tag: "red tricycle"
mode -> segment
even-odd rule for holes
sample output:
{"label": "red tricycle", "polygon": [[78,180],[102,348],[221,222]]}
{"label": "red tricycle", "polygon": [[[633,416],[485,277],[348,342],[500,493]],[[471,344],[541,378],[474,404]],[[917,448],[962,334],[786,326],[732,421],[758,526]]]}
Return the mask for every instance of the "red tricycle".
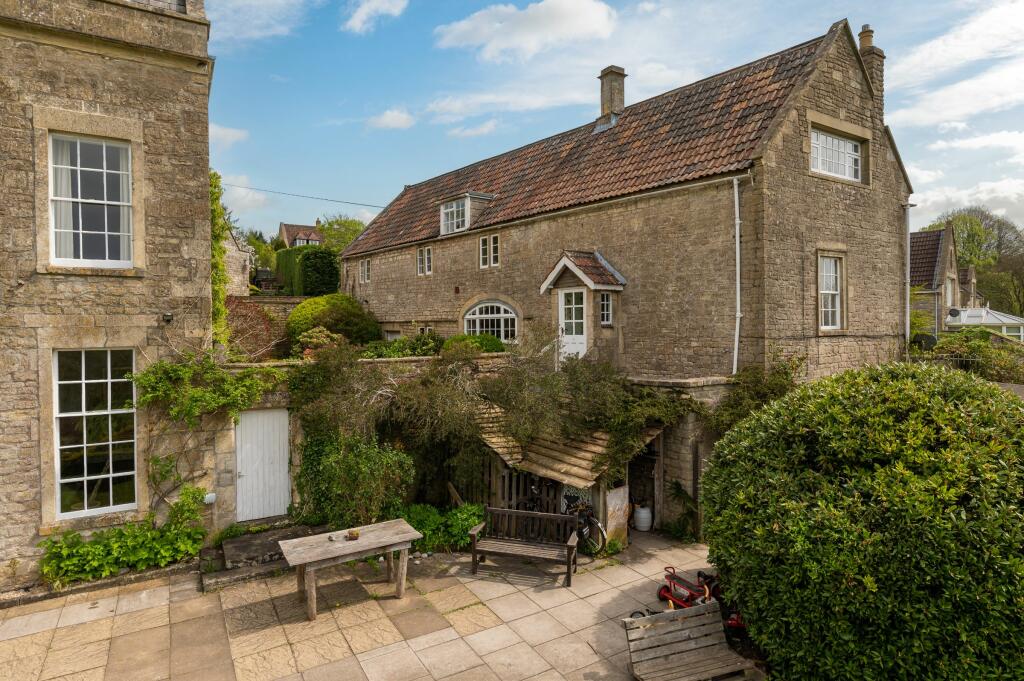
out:
{"label": "red tricycle", "polygon": [[726,615],[725,626],[734,629],[745,629],[746,627],[739,612],[731,608],[722,598],[720,582],[717,576],[698,571],[696,583],[689,581],[677,573],[674,567],[668,566],[665,570],[665,584],[660,587],[658,593],[659,600],[669,602],[671,607],[677,607],[686,608],[709,602],[714,599],[719,601]]}

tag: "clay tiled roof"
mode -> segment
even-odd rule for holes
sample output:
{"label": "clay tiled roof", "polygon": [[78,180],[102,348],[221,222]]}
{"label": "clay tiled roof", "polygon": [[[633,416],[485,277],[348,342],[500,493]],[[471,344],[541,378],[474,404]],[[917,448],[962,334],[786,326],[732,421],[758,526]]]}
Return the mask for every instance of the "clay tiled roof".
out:
{"label": "clay tiled roof", "polygon": [[910,272],[911,286],[920,286],[930,289],[934,288],[935,277],[943,254],[942,243],[944,230],[917,232],[911,234]]}
{"label": "clay tiled roof", "polygon": [[599,253],[591,251],[567,251],[563,253],[567,257],[597,285],[622,286],[626,282],[619,273],[615,271]]}
{"label": "clay tiled roof", "polygon": [[350,256],[440,236],[438,202],[470,191],[495,195],[474,219],[471,229],[496,225],[517,219],[751,167],[761,142],[789,95],[807,75],[824,40],[846,27],[840,21],[826,35],[625,108],[615,125],[598,133],[591,123],[406,188],[371,223],[343,255]]}
{"label": "clay tiled roof", "polygon": [[284,239],[289,246],[298,238],[314,239],[322,242],[323,238],[316,226],[310,225],[299,225],[295,224],[281,223],[279,228],[284,234]]}

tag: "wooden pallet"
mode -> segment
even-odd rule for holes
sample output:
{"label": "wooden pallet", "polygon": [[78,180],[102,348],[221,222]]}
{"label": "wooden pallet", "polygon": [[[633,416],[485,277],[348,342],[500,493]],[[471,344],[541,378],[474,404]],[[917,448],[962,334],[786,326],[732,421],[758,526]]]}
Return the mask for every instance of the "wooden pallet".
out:
{"label": "wooden pallet", "polygon": [[633,675],[641,681],[703,681],[733,679],[746,677],[761,678],[752,661],[734,652],[727,644],[718,602],[673,610],[637,619],[628,618],[622,621],[626,631]]}

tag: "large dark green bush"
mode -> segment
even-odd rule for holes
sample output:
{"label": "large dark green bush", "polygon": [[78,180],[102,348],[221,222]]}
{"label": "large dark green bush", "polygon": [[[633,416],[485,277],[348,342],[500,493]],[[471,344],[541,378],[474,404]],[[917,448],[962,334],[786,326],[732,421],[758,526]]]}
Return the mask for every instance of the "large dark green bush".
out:
{"label": "large dark green bush", "polygon": [[495,336],[488,334],[480,334],[476,335],[464,334],[461,334],[450,337],[444,341],[444,348],[448,349],[459,343],[467,344],[476,348],[482,352],[505,352],[505,346],[503,342]]}
{"label": "large dark green bush", "polygon": [[404,451],[372,439],[332,433],[321,433],[308,438],[303,446],[301,466],[295,481],[300,499],[294,510],[299,521],[311,524],[327,524],[336,528],[360,526],[398,517],[414,474],[412,458]]}
{"label": "large dark green bush", "polygon": [[340,281],[340,269],[336,253],[328,248],[320,246],[315,246],[301,252],[299,259],[299,276],[301,280],[301,294],[309,296],[319,296],[337,292]]}
{"label": "large dark green bush", "polygon": [[152,515],[139,522],[96,532],[87,540],[76,531],[68,531],[56,538],[48,538],[39,543],[44,552],[40,564],[40,572],[43,580],[56,588],[62,588],[74,582],[98,579],[118,574],[122,569],[139,570],[166,565],[196,556],[206,535],[201,516],[205,491],[199,488],[188,486],[182,489],[179,499],[170,505],[167,521],[161,526],[157,526]]}
{"label": "large dark green bush", "polygon": [[844,373],[800,387],[742,421],[720,440],[704,479],[705,533],[712,562],[721,570],[728,597],[739,604],[755,642],[765,651],[777,679],[1020,679],[1024,674],[1024,427],[1024,402],[998,387],[966,373],[933,366],[895,364]]}
{"label": "large dark green bush", "polygon": [[303,333],[320,325],[331,332],[343,335],[353,344],[363,344],[381,338],[380,326],[376,319],[352,297],[341,293],[337,293],[309,299],[302,302],[290,313],[286,326],[287,332],[293,344],[297,343]]}
{"label": "large dark green bush", "polygon": [[300,258],[305,252],[319,247],[312,245],[304,245],[283,249],[276,252],[275,264],[276,268],[276,278],[282,287],[282,292],[286,295],[292,295],[299,296],[304,295],[301,263]]}

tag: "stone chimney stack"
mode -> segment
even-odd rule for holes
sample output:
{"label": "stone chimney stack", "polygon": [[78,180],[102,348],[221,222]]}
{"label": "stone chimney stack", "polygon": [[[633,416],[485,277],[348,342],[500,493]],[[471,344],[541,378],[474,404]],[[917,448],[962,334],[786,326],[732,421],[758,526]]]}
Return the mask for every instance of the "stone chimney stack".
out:
{"label": "stone chimney stack", "polygon": [[885,55],[884,51],[874,45],[874,32],[870,25],[864,24],[859,34],[859,51],[870,76],[875,95],[875,100],[880,116],[884,114],[884,65]]}
{"label": "stone chimney stack", "polygon": [[604,117],[610,114],[620,115],[624,108],[624,81],[626,77],[626,72],[622,67],[611,65],[602,70],[599,79],[601,83],[601,116]]}

